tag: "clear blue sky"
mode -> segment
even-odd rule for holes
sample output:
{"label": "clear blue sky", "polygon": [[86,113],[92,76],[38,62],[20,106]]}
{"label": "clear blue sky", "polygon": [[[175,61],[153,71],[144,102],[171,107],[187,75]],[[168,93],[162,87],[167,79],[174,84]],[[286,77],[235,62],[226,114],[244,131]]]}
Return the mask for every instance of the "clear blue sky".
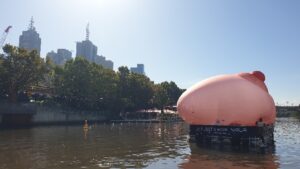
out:
{"label": "clear blue sky", "polygon": [[42,39],[42,55],[58,48],[65,48],[73,51],[75,55],[75,42],[84,40],[86,23],[90,22],[90,40],[98,46],[99,53],[114,61],[115,69],[121,65],[134,66],[138,63],[144,63],[147,75],[156,82],[174,80],[181,88],[186,88],[203,79],[214,75],[261,70],[266,74],[268,87],[275,101],[282,104],[287,102],[296,104],[300,103],[300,10],[300,0],[285,1],[281,0],[176,0],[1,0],[0,29],[4,30],[9,25],[14,26],[5,42],[18,45],[18,38],[22,31],[27,29],[31,15],[35,21],[35,26]]}

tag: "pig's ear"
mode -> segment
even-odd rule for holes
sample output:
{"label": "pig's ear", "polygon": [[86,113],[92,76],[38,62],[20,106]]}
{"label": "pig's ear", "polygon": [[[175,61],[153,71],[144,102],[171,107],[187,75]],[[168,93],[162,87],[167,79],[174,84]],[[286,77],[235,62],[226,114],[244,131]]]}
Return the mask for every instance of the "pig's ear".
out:
{"label": "pig's ear", "polygon": [[265,81],[265,75],[260,71],[253,71],[251,74],[253,75],[257,78],[263,82]]}

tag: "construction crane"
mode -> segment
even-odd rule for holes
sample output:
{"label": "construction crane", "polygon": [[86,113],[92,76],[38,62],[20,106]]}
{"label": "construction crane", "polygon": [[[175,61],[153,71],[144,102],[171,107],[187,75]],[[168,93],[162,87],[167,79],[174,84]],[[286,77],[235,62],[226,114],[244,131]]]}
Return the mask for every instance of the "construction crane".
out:
{"label": "construction crane", "polygon": [[8,26],[4,31],[1,37],[0,42],[0,47],[2,48],[8,34],[10,29],[12,28],[12,26]]}

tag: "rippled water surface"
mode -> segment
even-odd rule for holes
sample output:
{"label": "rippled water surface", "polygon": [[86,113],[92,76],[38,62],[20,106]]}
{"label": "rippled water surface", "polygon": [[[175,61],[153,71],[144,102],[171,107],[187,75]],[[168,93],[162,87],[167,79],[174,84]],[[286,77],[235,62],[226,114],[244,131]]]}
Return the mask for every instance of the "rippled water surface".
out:
{"label": "rippled water surface", "polygon": [[0,169],[71,169],[96,168],[94,169],[109,168],[150,168],[148,169],[198,168],[300,168],[300,124],[299,120],[293,119],[278,119],[276,124],[275,133],[275,139],[276,141],[274,151],[267,152],[263,154],[252,152],[229,151],[229,150],[204,147],[199,147],[194,144],[188,143],[188,126],[183,123],[167,123],[143,124],[139,123],[123,124],[101,124],[91,125],[88,131],[84,131],[82,126],[63,126],[37,127],[28,129],[0,130]]}

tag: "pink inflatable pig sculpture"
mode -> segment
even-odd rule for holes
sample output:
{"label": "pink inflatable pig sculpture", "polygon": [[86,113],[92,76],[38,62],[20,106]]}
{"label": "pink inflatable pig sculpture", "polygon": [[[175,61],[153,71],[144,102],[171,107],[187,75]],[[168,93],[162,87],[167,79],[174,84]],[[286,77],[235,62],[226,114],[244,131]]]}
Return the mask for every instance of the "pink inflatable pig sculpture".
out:
{"label": "pink inflatable pig sculpture", "polygon": [[186,122],[192,125],[209,125],[232,126],[255,126],[257,121],[261,120],[266,124],[273,124],[275,120],[275,105],[273,99],[269,94],[266,86],[264,82],[265,81],[265,77],[263,73],[259,71],[255,71],[251,73],[244,73],[229,75],[222,75],[209,78],[198,83],[188,89],[182,94],[177,103],[177,106],[179,114]]}

